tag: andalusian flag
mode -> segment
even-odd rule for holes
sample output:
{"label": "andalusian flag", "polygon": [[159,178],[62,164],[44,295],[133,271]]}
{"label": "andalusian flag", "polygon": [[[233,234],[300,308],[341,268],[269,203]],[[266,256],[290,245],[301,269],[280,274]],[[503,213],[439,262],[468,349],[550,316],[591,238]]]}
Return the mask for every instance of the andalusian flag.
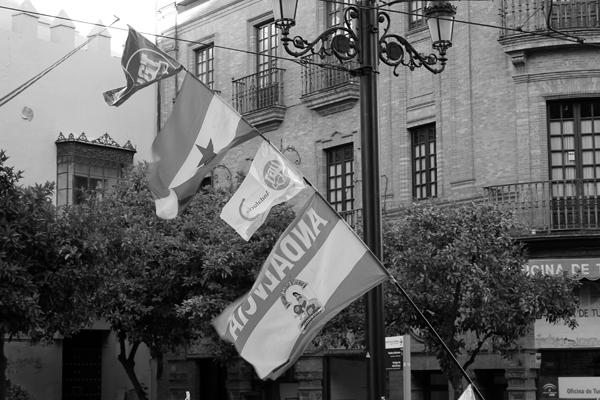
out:
{"label": "andalusian flag", "polygon": [[268,142],[264,141],[256,153],[248,174],[238,189],[222,210],[220,217],[231,226],[247,241],[262,224],[265,220],[271,208],[292,198],[306,187],[302,176],[282,154]]}
{"label": "andalusian flag", "polygon": [[149,179],[150,188],[155,198],[156,212],[159,217],[167,219],[175,218],[180,210],[187,204],[198,190],[204,177],[210,173],[215,166],[219,164],[229,149],[258,135],[258,131],[241,118],[238,112],[191,74],[187,73],[177,97],[171,114],[154,141],[153,150],[156,161],[151,168]]}
{"label": "andalusian flag", "polygon": [[122,67],[125,74],[126,82],[126,86],[121,88],[113,89],[103,93],[104,99],[108,105],[117,106],[121,104],[137,91],[153,83],[177,73],[182,70],[183,66],[129,26],[128,36],[125,45],[121,60]]}
{"label": "andalusian flag", "polygon": [[252,364],[261,379],[276,379],[301,356],[305,348],[325,324],[353,301],[388,278],[386,271],[355,233],[318,194],[314,193],[297,217],[281,236],[275,245],[250,291],[228,307],[212,323],[222,338],[233,343],[242,357]]}

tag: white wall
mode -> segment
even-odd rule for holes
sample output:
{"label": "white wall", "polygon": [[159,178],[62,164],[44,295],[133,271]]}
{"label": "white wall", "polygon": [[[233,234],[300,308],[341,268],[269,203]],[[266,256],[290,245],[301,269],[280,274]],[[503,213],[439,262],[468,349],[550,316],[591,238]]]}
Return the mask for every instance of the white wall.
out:
{"label": "white wall", "polygon": [[[103,100],[101,92],[124,85],[125,79],[120,64],[120,59],[110,55],[110,46],[88,46],[91,48],[81,50],[15,98],[0,108],[0,148],[6,150],[10,158],[8,164],[24,171],[23,185],[56,180],[56,147],[54,142],[61,131],[65,137],[72,133],[77,137],[84,131],[88,139],[94,139],[107,133],[122,146],[128,139],[137,149],[135,160],[151,160],[150,146],[156,133],[156,84],[141,90],[119,107],[109,107]],[[13,32],[13,11],[0,10],[0,98],[56,61],[73,48],[71,44],[50,42],[43,31],[48,29],[48,25],[40,24],[37,35]],[[34,117],[30,122],[22,117],[22,111],[25,106],[33,110]],[[6,0],[0,0],[0,4],[15,6]]]}

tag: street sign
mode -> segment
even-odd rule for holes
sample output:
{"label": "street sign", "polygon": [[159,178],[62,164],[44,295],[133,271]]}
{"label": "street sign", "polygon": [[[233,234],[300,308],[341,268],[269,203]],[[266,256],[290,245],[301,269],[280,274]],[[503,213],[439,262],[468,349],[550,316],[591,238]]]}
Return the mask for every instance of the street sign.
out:
{"label": "street sign", "polygon": [[403,336],[395,336],[391,337],[385,337],[385,345],[386,355],[385,360],[386,370],[403,370]]}

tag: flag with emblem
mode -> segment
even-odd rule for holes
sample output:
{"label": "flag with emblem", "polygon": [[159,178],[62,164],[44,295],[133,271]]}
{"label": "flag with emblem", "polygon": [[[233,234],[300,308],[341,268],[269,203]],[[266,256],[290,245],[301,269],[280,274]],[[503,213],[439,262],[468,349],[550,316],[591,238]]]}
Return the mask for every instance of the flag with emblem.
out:
{"label": "flag with emblem", "polygon": [[221,161],[228,150],[258,135],[258,131],[241,118],[240,114],[219,96],[215,94],[194,76],[187,73],[176,99],[172,112],[164,126],[155,139],[152,146],[155,160],[149,171],[149,185],[155,200],[156,214],[163,219],[175,218],[200,188],[202,181]]}
{"label": "flag with emblem", "polygon": [[220,217],[231,226],[247,241],[262,224],[265,220],[271,208],[292,198],[306,187],[302,176],[284,156],[268,142],[264,141],[255,155],[248,174],[240,186],[222,210]]}
{"label": "flag with emblem", "polygon": [[128,36],[125,45],[121,60],[122,67],[124,71],[126,80],[126,86],[121,88],[113,89],[103,93],[104,99],[108,105],[117,106],[121,104],[137,91],[157,81],[173,75],[182,70],[183,66],[178,62],[166,54],[155,45],[137,32],[133,28],[129,27]]}
{"label": "flag with emblem", "polygon": [[320,195],[314,192],[310,199],[278,240],[264,264],[251,290],[227,307],[212,323],[222,338],[232,343],[243,358],[254,366],[257,374],[261,379],[276,379],[301,356],[305,348],[327,322],[353,301],[388,278],[387,272],[368,248]]}

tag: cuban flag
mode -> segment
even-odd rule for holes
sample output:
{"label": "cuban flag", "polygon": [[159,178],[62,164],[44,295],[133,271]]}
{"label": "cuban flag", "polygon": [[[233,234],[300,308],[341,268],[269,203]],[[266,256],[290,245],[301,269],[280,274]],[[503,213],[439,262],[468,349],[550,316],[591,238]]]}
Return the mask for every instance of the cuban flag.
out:
{"label": "cuban flag", "polygon": [[232,343],[243,358],[254,366],[257,374],[261,379],[276,379],[300,357],[306,347],[327,322],[352,302],[388,278],[388,274],[376,258],[354,232],[319,194],[314,192],[310,199],[276,243],[250,291],[226,308],[213,322],[213,326],[223,339]]}
{"label": "cuban flag", "polygon": [[215,94],[188,71],[178,94],[172,111],[162,130],[158,134],[153,143],[155,161],[151,167],[149,175],[149,185],[155,199],[156,213],[159,217],[166,219],[174,219],[200,188],[201,182],[224,157],[228,150],[258,135],[258,131],[243,119],[240,114],[219,96]]}

